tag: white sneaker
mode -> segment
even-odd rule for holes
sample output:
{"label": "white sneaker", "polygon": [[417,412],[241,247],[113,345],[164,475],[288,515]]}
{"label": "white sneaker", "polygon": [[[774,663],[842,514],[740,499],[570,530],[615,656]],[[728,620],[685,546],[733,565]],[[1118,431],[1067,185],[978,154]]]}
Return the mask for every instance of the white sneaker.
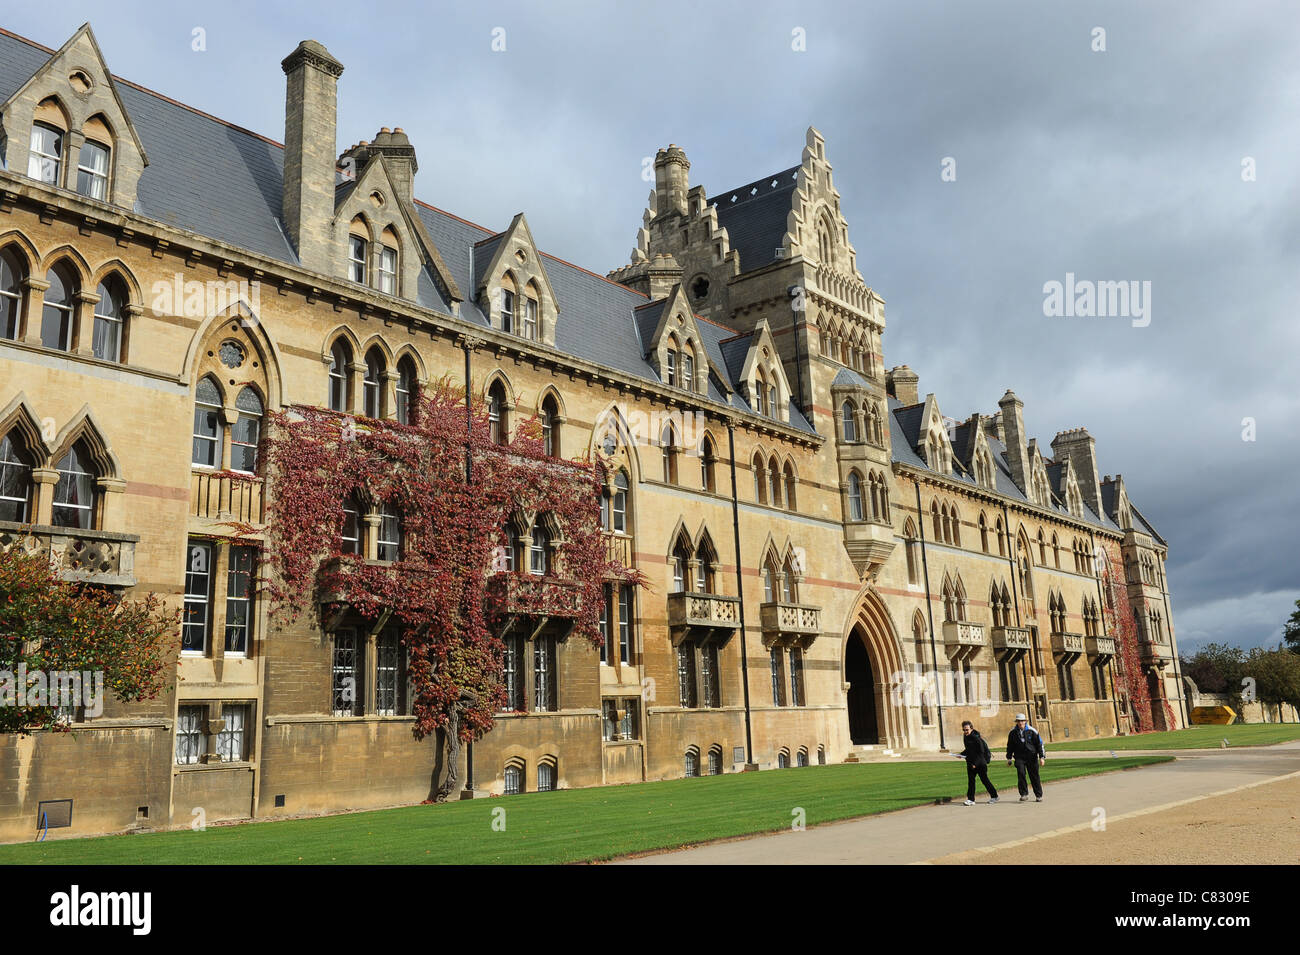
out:
{"label": "white sneaker", "polygon": [[968,799],[964,801],[964,805],[967,806],[972,806],[976,803],[972,800]]}
{"label": "white sneaker", "polygon": [[999,799],[998,797],[993,797],[989,799],[989,804],[994,804],[998,803]]}
{"label": "white sneaker", "polygon": [[1044,801],[1042,796],[1038,796],[1035,800],[1036,802],[1040,802]]}

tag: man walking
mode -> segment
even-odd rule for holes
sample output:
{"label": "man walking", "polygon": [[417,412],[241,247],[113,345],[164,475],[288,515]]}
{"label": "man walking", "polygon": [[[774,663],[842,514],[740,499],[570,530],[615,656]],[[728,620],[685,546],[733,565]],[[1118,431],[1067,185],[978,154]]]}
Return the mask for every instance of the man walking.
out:
{"label": "man walking", "polygon": [[964,805],[970,806],[975,804],[975,782],[978,775],[990,797],[989,804],[998,803],[998,792],[989,779],[987,769],[992,757],[989,748],[979,732],[975,730],[971,721],[963,721],[961,725],[965,744],[963,751],[957,755],[965,759],[967,764],[968,780],[967,796]]}
{"label": "man walking", "polygon": [[1006,758],[1009,766],[1014,762],[1017,772],[1017,783],[1021,801],[1027,801],[1029,789],[1026,779],[1026,773],[1032,786],[1036,801],[1043,801],[1043,792],[1038,769],[1045,761],[1045,752],[1042,740],[1038,732],[1028,725],[1026,715],[1017,712],[1014,727],[1009,733]]}

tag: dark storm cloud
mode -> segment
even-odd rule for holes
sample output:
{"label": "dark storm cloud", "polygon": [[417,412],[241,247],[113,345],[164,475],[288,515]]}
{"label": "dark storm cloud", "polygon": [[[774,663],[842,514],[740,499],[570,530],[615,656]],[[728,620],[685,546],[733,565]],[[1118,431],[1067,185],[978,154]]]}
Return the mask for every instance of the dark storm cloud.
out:
{"label": "dark storm cloud", "polygon": [[[718,192],[799,162],[806,125],[822,130],[863,276],[887,301],[886,363],[910,363],[950,417],[991,410],[1008,386],[1025,401],[1028,430],[1045,446],[1058,430],[1083,425],[1096,437],[1103,473],[1123,473],[1135,503],[1171,544],[1170,577],[1182,646],[1215,639],[1252,645],[1274,637],[1297,594],[1297,374],[1300,225],[1299,21],[1289,4],[1103,3],[1081,7],[1042,3],[722,4],[387,4],[361,14],[353,4],[226,5],[203,13],[170,5],[92,4],[14,8],[2,25],[55,47],[89,18],[114,72],[277,139],[283,137],[283,56],[307,35],[323,42],[347,67],[340,86],[340,147],[373,135],[381,125],[405,127],[420,154],[417,194],[429,202],[499,230],[521,209],[546,249],[601,273],[626,262],[650,184],[642,178],[643,159],[671,140],[689,153],[692,180]],[[1046,318],[1042,286],[1071,272],[1081,279],[1151,282],[1151,322],[1138,329],[1126,318]],[[957,181],[939,180],[943,157],[956,159]],[[1244,157],[1254,158],[1258,181],[1241,180]],[[1106,29],[1106,52],[1092,51],[1095,27]],[[1257,441],[1240,439],[1246,417],[1256,421]],[[194,28],[205,30],[206,51],[192,50]],[[499,26],[507,49],[491,49]]]}

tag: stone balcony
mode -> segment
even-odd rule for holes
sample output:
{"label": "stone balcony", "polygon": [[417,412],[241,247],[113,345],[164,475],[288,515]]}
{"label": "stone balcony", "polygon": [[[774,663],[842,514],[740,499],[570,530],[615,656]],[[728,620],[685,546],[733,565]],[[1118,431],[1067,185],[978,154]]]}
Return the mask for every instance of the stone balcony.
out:
{"label": "stone balcony", "polygon": [[1087,654],[1091,657],[1113,657],[1115,653],[1115,643],[1114,638],[1098,636],[1085,637],[1085,646]]}
{"label": "stone balcony", "polygon": [[950,649],[973,651],[989,645],[987,631],[983,625],[964,621],[945,621],[942,625],[943,636],[945,645]]}
{"label": "stone balcony", "polygon": [[997,650],[1032,650],[1032,631],[1027,628],[1005,626],[992,628],[992,646]]}
{"label": "stone balcony", "polygon": [[673,644],[677,645],[688,637],[725,642],[740,626],[740,603],[739,598],[694,592],[680,592],[667,595],[668,620]]}
{"label": "stone balcony", "polygon": [[844,523],[845,547],[860,576],[873,576],[878,569],[892,553],[897,543],[892,525],[868,521]]}
{"label": "stone balcony", "polygon": [[790,643],[806,647],[821,633],[821,608],[817,606],[776,602],[760,604],[760,621],[764,642],[769,645]]}
{"label": "stone balcony", "polygon": [[263,483],[261,479],[224,472],[196,470],[191,472],[190,513],[193,517],[218,522],[229,521],[255,525],[264,523]]}
{"label": "stone balcony", "polygon": [[498,612],[517,615],[521,614],[553,618],[576,619],[581,609],[580,593],[576,582],[568,579],[539,576],[521,573],[498,573],[489,578],[487,588],[489,600]]}
{"label": "stone balcony", "polygon": [[1084,635],[1066,632],[1053,632],[1050,638],[1053,653],[1068,654],[1082,654],[1085,648]]}
{"label": "stone balcony", "polygon": [[112,587],[133,587],[137,583],[134,573],[135,544],[140,540],[138,535],[0,521],[0,553],[17,546],[25,552],[46,555],[62,580],[73,582]]}
{"label": "stone balcony", "polygon": [[634,540],[632,536],[609,532],[605,532],[604,536],[606,544],[606,557],[609,562],[625,568],[630,568],[634,566],[633,562],[634,548],[633,544]]}
{"label": "stone balcony", "polygon": [[1172,652],[1169,643],[1153,643],[1139,639],[1138,644],[1140,657],[1142,662],[1162,668],[1173,660]]}

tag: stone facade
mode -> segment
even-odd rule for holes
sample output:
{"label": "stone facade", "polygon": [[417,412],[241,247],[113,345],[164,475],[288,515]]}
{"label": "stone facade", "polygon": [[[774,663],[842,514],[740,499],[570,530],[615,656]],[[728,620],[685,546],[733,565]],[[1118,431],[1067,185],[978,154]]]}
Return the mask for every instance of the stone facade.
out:
{"label": "stone facade", "polygon": [[[17,520],[0,522],[0,545],[111,551],[97,572],[60,556],[68,577],[164,597],[193,614],[166,695],[146,705],[115,704],[63,734],[0,737],[0,839],[30,839],[43,800],[74,799],[72,826],[52,836],[404,804],[426,799],[446,770],[436,739],[415,743],[399,683],[400,651],[344,615],[274,628],[234,540],[231,521],[264,527],[265,504],[247,441],[260,413],[297,404],[330,404],[359,416],[399,418],[409,386],[445,376],[498,403],[502,429],[545,413],[560,456],[605,455],[629,487],[610,486],[609,545],[651,582],[628,596],[611,589],[606,652],[540,628],[517,648],[521,703],[467,753],[477,793],[587,786],[851,759],[951,745],[968,717],[993,737],[1025,708],[1049,741],[1133,731],[1133,710],[1118,688],[1107,587],[1121,586],[1138,611],[1141,667],[1158,704],[1156,726],[1184,721],[1164,566],[1168,548],[1129,502],[1121,480],[1098,476],[1094,441],[1081,429],[1056,436],[1050,457],[1024,435],[1019,399],[1008,392],[996,413],[954,423],[906,366],[885,370],[885,302],[860,276],[821,134],[809,129],[799,166],[710,199],[677,146],[659,151],[653,190],[630,264],[602,278],[540,252],[522,214],[500,233],[474,226],[414,199],[415,151],[399,129],[336,154],[336,86],[344,67],[310,40],[283,61],[287,80],[284,148],[112,78],[87,26],[56,52],[5,33],[9,64],[33,63],[31,75],[3,77],[0,241],[10,286],[0,333],[0,432],[25,483]],[[205,219],[165,185],[179,145],[166,139],[168,122],[195,124],[246,157],[284,152],[270,228],[240,201],[234,177],[220,218]],[[102,199],[78,189],[77,149],[93,114],[113,160]],[[90,470],[96,492],[83,527],[69,528],[59,479],[75,459]],[[62,166],[45,179],[29,163],[32,124],[41,118],[63,136]],[[385,520],[378,510],[358,515],[358,552],[381,560]],[[144,103],[171,117],[137,133],[128,103]],[[340,672],[356,679],[356,699],[340,699]],[[1097,557],[1112,546],[1125,566]]]}

